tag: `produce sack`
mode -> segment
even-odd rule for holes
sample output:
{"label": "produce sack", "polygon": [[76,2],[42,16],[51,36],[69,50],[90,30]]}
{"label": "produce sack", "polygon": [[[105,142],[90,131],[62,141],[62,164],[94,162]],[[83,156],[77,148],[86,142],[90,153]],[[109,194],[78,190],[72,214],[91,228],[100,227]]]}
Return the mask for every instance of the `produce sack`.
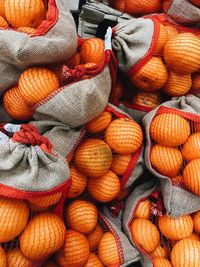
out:
{"label": "produce sack", "polygon": [[[16,83],[22,71],[30,66],[41,64],[53,63],[66,60],[75,52],[77,45],[77,40],[75,23],[65,0],[51,0],[47,1],[47,5],[45,9],[43,2],[38,0],[34,3],[39,5],[42,11],[41,16],[34,21],[33,26],[30,25],[29,17],[31,18],[32,13],[23,20],[24,13],[28,14],[29,1],[27,1],[27,5],[23,6],[24,10],[22,10],[22,5],[18,10],[14,4],[10,2],[10,6],[5,5],[5,15],[10,25],[5,26],[1,25],[0,34],[0,43],[1,47],[0,58],[0,76],[1,74],[0,91],[1,94],[8,88]],[[38,26],[38,21],[40,22]]]}

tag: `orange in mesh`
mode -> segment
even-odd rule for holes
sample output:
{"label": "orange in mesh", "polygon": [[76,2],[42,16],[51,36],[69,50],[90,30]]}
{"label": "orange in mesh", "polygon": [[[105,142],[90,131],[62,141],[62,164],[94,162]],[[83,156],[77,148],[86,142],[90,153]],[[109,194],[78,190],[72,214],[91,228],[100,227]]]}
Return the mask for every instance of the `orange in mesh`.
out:
{"label": "orange in mesh", "polygon": [[33,68],[29,68],[22,73],[19,79],[19,90],[22,96],[27,103],[27,104],[32,105],[37,103],[45,98],[49,95],[54,91],[60,87],[60,83],[58,78],[54,72],[46,68],[40,67],[31,67]]}
{"label": "orange in mesh", "polygon": [[7,266],[10,267],[37,267],[40,265],[37,262],[27,258],[27,257],[24,256],[19,248],[14,248],[16,249],[9,249],[7,253]]}
{"label": "orange in mesh", "polygon": [[166,146],[177,146],[182,144],[185,143],[190,134],[190,125],[188,121],[180,116],[176,114],[170,114],[160,114],[155,117],[152,122],[150,128],[150,134],[152,139],[161,145]]}
{"label": "orange in mesh", "polygon": [[184,158],[188,161],[190,161],[194,159],[200,158],[200,132],[199,132],[191,135],[187,140],[182,149],[182,153]]}
{"label": "orange in mesh", "polygon": [[48,211],[49,207],[40,207],[33,204],[27,201],[27,203],[29,207],[29,209],[33,212],[41,212]]}
{"label": "orange in mesh", "polygon": [[47,212],[45,212],[37,215],[30,220],[27,226],[23,232],[20,237],[20,247],[23,254],[28,258],[34,260],[41,260],[51,255],[60,249],[63,245],[65,239],[66,233],[66,229],[63,221],[55,214]]}
{"label": "orange in mesh", "polygon": [[193,124],[192,128],[194,131],[195,132],[200,132],[200,122],[193,122]]}
{"label": "orange in mesh", "polygon": [[160,257],[163,258],[167,258],[167,256],[165,248],[163,248],[160,244],[151,254],[152,257],[155,258],[159,257],[160,259]]}
{"label": "orange in mesh", "polygon": [[[191,234],[189,238],[199,241],[200,241],[199,235],[198,237],[196,234],[192,233],[192,236]],[[194,228],[195,230],[195,223],[193,218]],[[199,227],[199,226],[198,225],[198,227]]]}
{"label": "orange in mesh", "polygon": [[97,224],[98,214],[96,206],[90,202],[83,200],[76,200],[71,203],[67,207],[65,215],[66,221],[70,228],[74,230],[78,231],[84,234],[87,234],[94,230]]}
{"label": "orange in mesh", "polygon": [[143,134],[140,125],[131,119],[127,118],[121,118],[113,120],[106,130],[105,135],[105,140],[114,152],[121,154],[130,154],[135,152],[142,146],[143,138]]}
{"label": "orange in mesh", "polygon": [[88,184],[87,188],[91,196],[98,201],[103,203],[108,202],[116,198],[120,191],[120,181],[117,175],[113,172],[109,170],[106,174],[102,176],[97,178],[93,178],[93,177],[88,179]]}
{"label": "orange in mesh", "polygon": [[25,202],[20,200],[14,199],[10,199],[2,197],[0,197],[0,242],[2,243],[10,241],[17,237],[24,229],[25,228],[28,221],[29,214],[29,210],[28,207]]}
{"label": "orange in mesh", "polygon": [[96,250],[100,241],[102,237],[104,232],[102,227],[98,224],[97,224],[96,228],[90,233],[86,236],[88,240],[90,249],[91,251]]}
{"label": "orange in mesh", "polygon": [[199,211],[195,213],[193,217],[194,228],[194,232],[198,234],[200,234],[200,211]]}
{"label": "orange in mesh", "polygon": [[50,260],[46,262],[41,266],[44,267],[59,267],[54,261]]}
{"label": "orange in mesh", "polygon": [[100,241],[98,248],[98,255],[101,261],[105,266],[109,266],[116,265],[120,264],[120,260],[118,248],[117,242],[114,236],[111,232],[107,232],[105,233],[104,233]]}
{"label": "orange in mesh", "polygon": [[183,172],[183,178],[186,186],[188,190],[199,196],[200,196],[200,159],[196,159],[191,161],[190,161],[186,167],[185,168]]}
{"label": "orange in mesh", "polygon": [[5,15],[7,20],[12,27],[16,28],[25,26],[30,27],[37,27],[46,17],[46,10],[44,4],[42,0],[5,0],[5,5],[4,3],[5,9]]}
{"label": "orange in mesh", "polygon": [[81,173],[73,166],[71,166],[70,169],[71,185],[69,189],[66,194],[67,198],[75,198],[81,194],[82,194],[85,189],[87,185],[87,177],[85,176]]}
{"label": "orange in mesh", "polygon": [[170,71],[168,77],[168,79],[166,83],[162,89],[163,92],[170,96],[181,96],[187,93],[190,89],[192,85],[192,81],[191,74],[187,74],[183,75],[184,74],[178,74],[172,71]]}
{"label": "orange in mesh", "polygon": [[108,144],[107,144],[103,141],[99,139],[95,139],[91,138],[82,143],[77,149],[75,153],[75,164],[79,171],[86,175],[87,176],[98,177],[103,175],[108,171],[111,166],[112,162],[112,152]]}
{"label": "orange in mesh", "polygon": [[7,267],[6,260],[6,255],[2,247],[0,245],[0,266],[3,267]]}
{"label": "orange in mesh", "polygon": [[149,199],[145,199],[147,200],[142,201],[138,204],[137,208],[134,214],[136,218],[150,219],[151,217],[151,213],[152,203]]}
{"label": "orange in mesh", "polygon": [[76,52],[71,58],[67,60],[66,65],[70,68],[75,68],[76,66],[81,64],[81,62],[80,53],[78,52]]}
{"label": "orange in mesh", "polygon": [[156,257],[158,258],[154,258],[153,261],[153,266],[156,267],[172,267],[172,265],[169,260],[166,259],[161,257]]}
{"label": "orange in mesh", "polygon": [[82,234],[78,232],[71,230],[67,230],[67,232],[65,242],[63,247],[57,254],[57,263],[58,263],[60,267],[68,267],[83,266],[86,262],[88,258],[89,254],[89,245],[87,240],[85,236]]}
{"label": "orange in mesh", "polygon": [[105,130],[111,122],[112,120],[112,116],[110,112],[106,112],[106,111],[104,112],[97,117],[86,124],[86,130],[91,133],[99,133]]}
{"label": "orange in mesh", "polygon": [[6,18],[5,20],[4,18],[0,16],[0,27],[9,27],[9,25],[7,21],[6,22]]}
{"label": "orange in mesh", "polygon": [[173,37],[179,34],[178,30],[174,27],[172,26],[165,26],[165,28],[167,32],[168,36],[168,40]]}
{"label": "orange in mesh", "polygon": [[132,82],[140,89],[144,91],[150,92],[158,90],[163,87],[166,82],[168,77],[168,73],[165,65],[160,57],[152,57],[140,70],[131,77]]}
{"label": "orange in mesh", "polygon": [[57,192],[59,193],[55,193],[47,196],[42,197],[30,198],[29,201],[31,203],[38,207],[45,208],[47,208],[57,203],[58,203],[62,196],[62,193],[61,192]]}
{"label": "orange in mesh", "polygon": [[182,175],[178,175],[176,176],[171,178],[172,182],[173,185],[179,187],[184,187],[184,180]]}
{"label": "orange in mesh", "polygon": [[199,267],[200,259],[200,242],[192,239],[190,238],[186,238],[176,243],[172,250],[171,255],[171,260],[173,267]]}
{"label": "orange in mesh", "polygon": [[104,266],[101,262],[99,258],[96,254],[92,253],[90,253],[86,263],[82,266],[85,267],[104,267]]}
{"label": "orange in mesh", "polygon": [[146,106],[151,108],[155,108],[160,105],[163,101],[162,96],[159,92],[148,92],[139,91],[135,92],[132,102],[134,104],[140,105],[142,106]]}
{"label": "orange in mesh", "polygon": [[27,105],[27,104],[22,97],[22,96],[20,93],[18,86],[13,86],[15,87],[12,87],[5,92],[3,96],[3,103],[4,107],[10,116],[17,120],[29,120],[32,116],[33,112],[30,106]]}
{"label": "orange in mesh", "polygon": [[162,55],[163,50],[165,45],[168,40],[168,33],[166,27],[161,24],[159,24],[159,34],[155,49],[154,51],[154,55]]}
{"label": "orange in mesh", "polygon": [[181,33],[169,40],[165,46],[164,51],[164,58],[169,68],[175,72],[182,74],[190,74],[197,71],[200,67],[200,49],[199,51],[200,43],[200,38],[191,33]]}
{"label": "orange in mesh", "polygon": [[124,155],[120,154],[116,154],[114,155],[113,156],[113,162],[112,160],[111,170],[117,174],[118,175],[124,175],[124,174],[126,171],[132,158],[132,155],[130,154]]}
{"label": "orange in mesh", "polygon": [[31,34],[36,32],[36,29],[31,27],[20,27],[16,29],[18,30],[17,31],[23,32],[24,33]]}
{"label": "orange in mesh", "polygon": [[159,217],[158,221],[158,225],[160,230],[164,236],[171,240],[181,240],[181,239],[189,237],[192,234],[193,230],[193,223],[192,219],[190,215],[185,215],[175,218],[173,218],[167,215],[162,215],[164,216]]}
{"label": "orange in mesh", "polygon": [[200,0],[190,0],[191,3],[199,7],[200,7]]}
{"label": "orange in mesh", "polygon": [[195,94],[195,93],[199,93],[200,91],[200,74],[198,73],[196,73],[192,75],[192,81],[191,92]]}
{"label": "orange in mesh", "polygon": [[90,38],[83,42],[83,43],[81,47],[80,52],[81,61],[84,63],[101,63],[104,57],[104,42],[102,39],[96,38]]}
{"label": "orange in mesh", "polygon": [[150,153],[150,160],[153,167],[155,169],[161,174],[169,177],[173,177],[178,175],[182,167],[183,159],[182,155],[178,148],[162,146],[158,144],[154,144],[156,145],[153,145]]}
{"label": "orange in mesh", "polygon": [[111,94],[112,99],[121,99],[122,96],[124,91],[124,87],[121,81],[118,79],[116,86],[113,90]]}
{"label": "orange in mesh", "polygon": [[4,4],[5,0],[0,0],[0,16],[4,17],[5,19],[5,11]]}

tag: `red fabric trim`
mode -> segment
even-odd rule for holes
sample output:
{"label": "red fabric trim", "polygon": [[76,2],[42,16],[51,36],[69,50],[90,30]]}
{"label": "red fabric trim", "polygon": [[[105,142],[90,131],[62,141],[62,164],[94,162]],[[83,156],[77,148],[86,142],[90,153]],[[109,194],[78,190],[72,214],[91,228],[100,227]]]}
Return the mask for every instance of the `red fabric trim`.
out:
{"label": "red fabric trim", "polygon": [[145,112],[149,112],[153,110],[153,108],[151,107],[134,104],[131,104],[125,101],[122,101],[122,105],[123,104],[127,107],[131,109],[132,109]]}

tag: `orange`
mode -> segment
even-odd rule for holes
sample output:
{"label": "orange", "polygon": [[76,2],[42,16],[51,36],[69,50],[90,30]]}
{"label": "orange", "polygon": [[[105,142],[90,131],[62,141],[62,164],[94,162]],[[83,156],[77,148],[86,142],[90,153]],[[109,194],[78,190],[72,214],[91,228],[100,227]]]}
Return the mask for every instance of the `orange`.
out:
{"label": "orange", "polygon": [[96,228],[90,233],[86,236],[88,240],[90,249],[91,251],[96,250],[100,241],[102,237],[104,232],[102,227],[98,224],[97,224]]}
{"label": "orange", "polygon": [[124,175],[127,169],[132,158],[132,155],[130,154],[115,154],[114,156],[113,154],[113,159],[111,167],[111,170],[117,174],[118,175]]}
{"label": "orange", "polygon": [[7,267],[33,267],[38,266],[38,263],[24,256],[19,248],[15,248],[13,249],[9,249],[7,255]]}
{"label": "orange", "polygon": [[155,108],[160,105],[163,101],[162,96],[159,92],[148,92],[138,91],[134,94],[133,98],[132,103],[135,104],[143,106],[146,106],[151,108]]}
{"label": "orange", "polygon": [[147,200],[144,200],[140,202],[139,203],[137,207],[134,216],[135,214],[135,218],[137,218],[150,219],[151,217],[151,213],[152,203],[149,199],[145,199]]}
{"label": "orange", "polygon": [[110,112],[106,112],[106,111],[104,112],[97,117],[86,124],[86,130],[91,133],[96,134],[94,133],[99,133],[105,130],[111,122],[112,120],[112,114]]}
{"label": "orange", "polygon": [[15,199],[11,199],[2,197],[0,197],[0,242],[2,243],[10,241],[17,237],[24,229],[25,228],[28,221],[29,214],[29,210],[28,207],[24,201]]}
{"label": "orange", "polygon": [[83,43],[81,47],[80,52],[81,61],[84,63],[100,63],[103,61],[104,55],[104,42],[102,39],[96,38],[90,38],[83,42]]}
{"label": "orange", "polygon": [[120,262],[120,260],[118,248],[117,242],[114,236],[111,232],[108,232],[104,233],[100,241],[98,248],[98,255],[102,263],[106,266],[110,266],[114,265],[118,266]]}
{"label": "orange", "polygon": [[178,30],[174,27],[172,26],[165,26],[166,32],[167,30],[168,38],[169,39],[179,34]]}
{"label": "orange", "polygon": [[29,202],[30,202],[36,206],[43,208],[46,208],[51,206],[57,203],[58,203],[62,196],[62,193],[61,192],[57,192],[59,193],[55,193],[47,196],[42,197],[30,198],[29,197]]}
{"label": "orange", "polygon": [[176,177],[171,177],[172,183],[174,186],[180,187],[184,187],[184,183],[183,176],[179,174],[180,175],[174,176]]}
{"label": "orange", "polygon": [[171,240],[180,240],[188,237],[192,234],[193,230],[193,222],[191,217],[189,216],[191,215],[184,215],[180,217],[174,218],[171,217],[167,215],[162,215],[164,216],[159,217],[158,221],[158,225],[161,232],[164,236]]}
{"label": "orange", "polygon": [[160,257],[159,258],[161,257],[162,258],[167,258],[167,254],[165,249],[160,245],[151,253],[151,256],[154,258]]}
{"label": "orange", "polygon": [[160,235],[158,230],[156,226],[149,220],[140,218],[135,218],[131,224],[131,231],[133,242],[137,244],[140,248],[144,249],[147,253],[152,253],[158,246],[160,242]]}
{"label": "orange", "polygon": [[10,116],[17,120],[29,120],[32,116],[33,112],[30,106],[27,105],[27,104],[22,97],[22,96],[20,93],[18,86],[13,86],[15,87],[12,87],[5,92],[3,96],[3,103],[4,107]]}
{"label": "orange", "polygon": [[32,218],[20,237],[20,247],[23,254],[30,259],[35,260],[41,260],[51,255],[57,251],[63,246],[65,239],[66,233],[66,229],[63,221],[55,214],[47,212],[39,214]]}
{"label": "orange", "polygon": [[88,184],[87,188],[91,196],[96,200],[103,203],[108,202],[109,202],[115,198],[116,198],[120,191],[120,181],[118,177],[115,173],[110,170],[107,173],[101,177],[95,178],[92,177],[88,179]]}
{"label": "orange", "polygon": [[117,100],[121,99],[124,91],[124,87],[121,81],[121,80],[118,79],[117,82],[116,86],[111,93],[112,100],[113,99],[119,99]]}
{"label": "orange", "polygon": [[36,32],[36,29],[31,27],[21,27],[17,28],[17,31],[29,34],[32,34]]}
{"label": "orange", "polygon": [[80,53],[78,52],[76,52],[71,58],[67,60],[66,64],[69,68],[73,68],[72,69],[76,67],[76,66],[81,64]]}
{"label": "orange", "polygon": [[67,207],[65,215],[66,221],[70,228],[74,230],[78,231],[84,234],[87,234],[93,231],[97,225],[98,213],[96,206],[90,202],[83,200],[76,200],[71,203]]}
{"label": "orange", "polygon": [[[192,233],[192,236],[191,234],[189,238],[199,241],[200,241],[199,235],[198,237],[196,234]],[[193,219],[194,227],[195,229],[195,223]]]}
{"label": "orange", "polygon": [[8,23],[4,18],[0,16],[0,27],[9,27]]}
{"label": "orange", "polygon": [[195,159],[191,161],[190,161],[185,168],[183,172],[183,178],[186,186],[188,190],[199,196],[200,196],[200,159]]}
{"label": "orange", "polygon": [[200,38],[191,33],[181,33],[179,34],[169,39],[169,40],[165,46],[164,51],[164,58],[169,68],[175,72],[182,74],[190,74],[196,71],[200,68],[200,52],[199,48],[200,44]]}
{"label": "orange", "polygon": [[200,74],[198,73],[196,73],[192,75],[192,81],[191,92],[193,93],[197,93],[197,95],[200,91]]}
{"label": "orange", "polygon": [[161,174],[169,177],[173,177],[178,175],[182,167],[183,159],[182,155],[178,148],[172,147],[168,147],[162,146],[158,144],[154,144],[152,148],[150,154],[150,159],[152,166],[155,170]]}
{"label": "orange", "polygon": [[0,245],[0,266],[3,267],[7,267],[6,260],[6,255],[2,247]]}
{"label": "orange", "polygon": [[40,67],[31,67],[33,68],[29,68],[22,73],[19,79],[19,90],[22,96],[27,103],[27,104],[32,105],[37,103],[45,98],[49,95],[54,91],[60,87],[59,79],[58,78],[54,72],[46,68]]}
{"label": "orange", "polygon": [[30,211],[35,212],[39,213],[38,212],[48,211],[49,207],[40,207],[33,204],[27,201],[27,203],[30,209]]}
{"label": "orange", "polygon": [[58,252],[57,257],[57,263],[58,263],[60,267],[70,267],[83,266],[86,262],[88,258],[89,254],[89,245],[87,240],[85,236],[82,234],[78,232],[71,230],[67,230],[65,242],[63,248]]}
{"label": "orange", "polygon": [[152,122],[150,128],[150,133],[151,137],[153,140],[161,145],[166,146],[177,146],[182,144],[185,143],[190,134],[190,125],[188,121],[180,116],[176,114],[168,113],[160,114],[155,117]]}
{"label": "orange", "polygon": [[182,153],[184,158],[188,161],[190,161],[194,159],[200,158],[200,132],[198,132],[193,134],[187,139],[187,140],[182,149]]}
{"label": "orange", "polygon": [[190,2],[198,7],[200,7],[200,0],[190,0]]}
{"label": "orange", "polygon": [[81,144],[78,147],[75,153],[75,165],[79,171],[87,176],[98,177],[103,175],[108,171],[111,166],[112,162],[112,152],[108,144],[106,144],[103,140],[91,138],[85,141]]}
{"label": "orange", "polygon": [[0,0],[0,16],[4,17],[5,19],[5,11],[4,4],[5,0]]}
{"label": "orange", "polygon": [[46,10],[44,4],[42,0],[5,0],[5,5],[4,3],[5,9],[5,15],[7,20],[12,27],[16,28],[25,26],[28,27],[38,27],[41,22],[46,19]]}
{"label": "orange", "polygon": [[104,267],[104,266],[101,262],[99,258],[96,254],[92,253],[90,253],[86,263],[82,266],[85,267]]}
{"label": "orange", "polygon": [[174,247],[172,249],[171,256],[171,260],[173,267],[197,267],[199,266],[200,258],[200,242],[192,239],[190,238],[186,238],[176,243]]}
{"label": "orange", "polygon": [[157,257],[153,259],[153,266],[156,267],[172,267],[172,265],[169,260],[166,259],[161,257]]}
{"label": "orange", "polygon": [[192,127],[193,125],[192,130],[195,132],[200,132],[200,122],[193,122],[193,123]]}
{"label": "orange", "polygon": [[181,96],[187,93],[190,89],[192,85],[192,81],[191,74],[184,74],[186,75],[180,74],[176,74],[175,72],[171,71],[170,70],[168,77],[168,79],[166,83],[162,89],[163,92],[170,96]]}
{"label": "orange", "polygon": [[131,77],[131,79],[135,86],[144,91],[150,92],[158,90],[163,87],[167,80],[168,76],[167,70],[161,58],[159,57],[152,57],[138,72]]}
{"label": "orange", "polygon": [[158,39],[156,43],[156,46],[154,51],[154,55],[162,55],[163,50],[165,45],[168,40],[168,33],[166,27],[161,24],[159,24],[160,28],[159,26],[159,34]]}
{"label": "orange", "polygon": [[143,134],[140,125],[133,120],[128,118],[119,118],[114,120],[113,120],[106,130],[105,133],[105,140],[114,152],[121,154],[129,154],[134,153],[142,146],[143,138]]}
{"label": "orange", "polygon": [[199,211],[195,213],[193,217],[194,228],[194,232],[198,234],[200,234],[200,211]]}
{"label": "orange", "polygon": [[66,193],[67,198],[75,198],[81,194],[82,194],[85,189],[87,185],[87,177],[81,173],[73,166],[70,167],[71,183],[72,181],[70,188],[68,190],[67,195]]}

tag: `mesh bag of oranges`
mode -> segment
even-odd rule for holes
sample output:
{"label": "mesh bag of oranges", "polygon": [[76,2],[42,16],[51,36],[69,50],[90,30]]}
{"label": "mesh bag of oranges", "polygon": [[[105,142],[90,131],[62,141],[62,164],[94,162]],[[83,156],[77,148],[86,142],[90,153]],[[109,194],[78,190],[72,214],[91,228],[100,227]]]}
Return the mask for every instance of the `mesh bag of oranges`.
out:
{"label": "mesh bag of oranges", "polygon": [[50,0],[46,1],[40,0],[7,0],[1,1],[0,10],[0,43],[1,47],[0,56],[1,57],[0,70],[1,79],[0,88],[1,93],[16,83],[22,70],[32,65],[39,64],[53,63],[69,59],[76,49],[77,45],[77,39],[75,23],[65,0]]}
{"label": "mesh bag of oranges", "polygon": [[140,252],[143,255],[142,260],[143,266],[164,267],[185,267],[190,266],[195,267],[199,265],[200,255],[199,223],[199,211],[189,215],[183,215],[175,218],[166,214],[163,204],[161,195],[155,186],[153,181],[149,181],[134,190],[128,199],[124,214],[124,230],[127,236],[132,243]]}

